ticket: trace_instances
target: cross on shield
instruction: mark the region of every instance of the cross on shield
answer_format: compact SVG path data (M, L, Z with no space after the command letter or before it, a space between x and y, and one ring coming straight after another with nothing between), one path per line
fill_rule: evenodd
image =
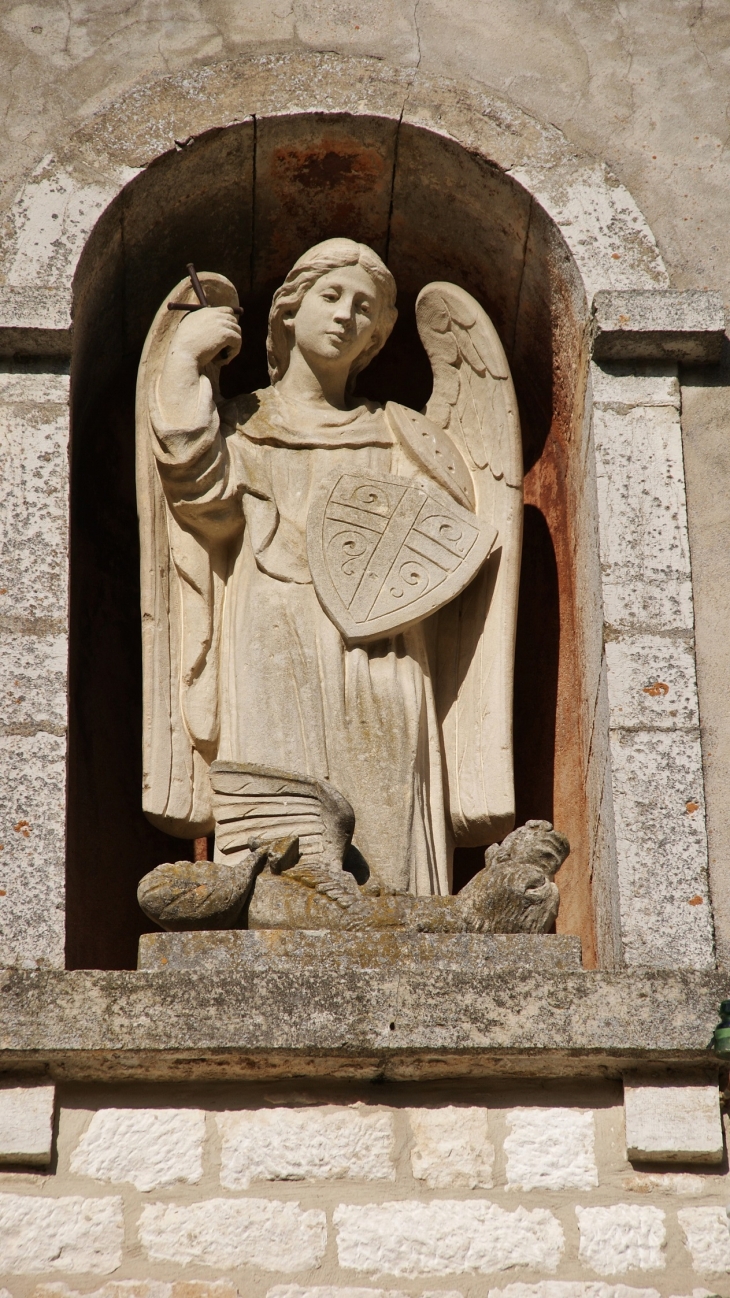
M498 533L432 482L423 483L392 475L339 471L322 482L311 501L307 526L308 559L314 587L322 606L349 645L396 635L435 612L457 596L476 575L492 549Z

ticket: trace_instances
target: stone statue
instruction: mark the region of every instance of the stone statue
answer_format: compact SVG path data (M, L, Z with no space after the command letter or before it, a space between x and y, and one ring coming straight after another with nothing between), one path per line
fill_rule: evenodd
M214 873L234 865L249 890L270 849L292 869L290 844L296 838L298 865L343 873L384 896L447 897L454 846L499 843L513 827L512 682L522 523L521 441L514 390L503 348L486 313L461 287L430 283L416 301L418 330L434 372L433 393L423 415L390 401L384 406L355 395L356 377L384 345L396 319L394 277L370 247L334 238L312 248L296 262L272 300L267 343L271 387L227 401L220 396L219 373L241 348L237 292L222 275L200 274L197 305L191 280L183 279L156 315L141 358L137 399L137 486L140 523L144 676L144 811L154 824L187 840L215 833ZM236 907L227 892L226 923Z

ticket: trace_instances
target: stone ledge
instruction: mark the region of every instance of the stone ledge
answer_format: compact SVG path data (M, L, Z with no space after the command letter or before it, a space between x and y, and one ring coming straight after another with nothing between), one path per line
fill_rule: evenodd
M598 291L593 300L594 359L609 361L633 361L658 360L688 364L713 364L719 362L725 333L725 318L722 298L719 293L699 290L683 291L661 290L633 290L629 291Z
M618 1077L626 1070L668 1067L703 1071L720 1065L706 1046L717 1023L717 1004L728 992L727 974L636 970L627 973L551 972L546 975L501 969L488 973L419 966L365 968L343 961L323 968L284 966L244 973L4 970L0 974L0 1068L6 1074L43 1074L59 1080L259 1079L291 1075L399 1079L451 1077L532 1076Z
M28 286L2 285L0 289L0 356L60 356L67 357L71 354L72 330L68 291L59 289Z

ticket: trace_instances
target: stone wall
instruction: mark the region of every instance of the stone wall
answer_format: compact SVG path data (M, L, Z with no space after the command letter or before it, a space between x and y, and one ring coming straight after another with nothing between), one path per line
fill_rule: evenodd
M627 1161L621 1085L486 1084L328 1086L294 1081L242 1088L60 1088L56 1160L47 1174L19 1169L0 1172L0 1285L14 1298L64 1298L71 1293L101 1293L106 1298L248 1298L381 1298L382 1293L471 1298L633 1298L727 1292L730 1263L727 1164L700 1168L685 1162L638 1171Z

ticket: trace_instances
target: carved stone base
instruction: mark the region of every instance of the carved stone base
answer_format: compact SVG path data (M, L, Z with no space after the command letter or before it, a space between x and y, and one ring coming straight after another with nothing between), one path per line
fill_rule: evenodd
M503 967L524 974L581 970L581 939L567 935L485 934L436 934L374 930L357 933L268 930L255 931L153 933L142 935L139 945L138 969L149 971L248 971L252 973L288 969L306 968L345 974L348 969L376 967L383 970L408 967L460 970L470 978Z

